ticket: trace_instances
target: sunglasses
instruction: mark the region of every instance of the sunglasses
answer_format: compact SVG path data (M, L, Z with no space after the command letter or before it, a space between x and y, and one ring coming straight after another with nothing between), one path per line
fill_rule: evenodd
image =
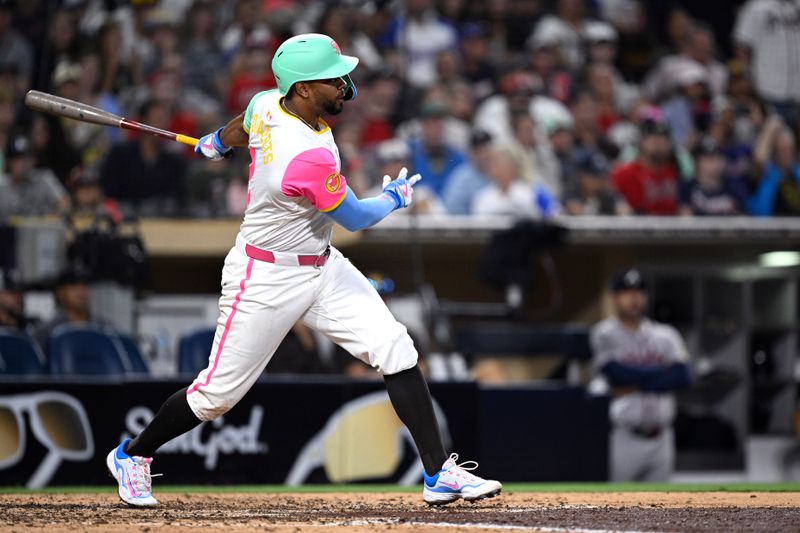
M27 483L27 488L40 488L48 484L63 460L82 461L90 459L94 454L94 444L88 418L81 404L73 397L63 393L51 391L37 393L7 396L0 396L0 470L9 468L17 464L22 458L26 448L27 430L22 413L28 414L33 435L49 452Z

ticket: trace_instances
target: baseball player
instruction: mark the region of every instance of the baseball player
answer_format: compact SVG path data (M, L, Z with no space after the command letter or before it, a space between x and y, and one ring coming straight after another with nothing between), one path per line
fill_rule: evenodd
M615 315L600 322L592 328L590 340L593 352L593 366L611 388L610 420L612 425L610 448L611 481L667 481L673 469L675 454L674 436L672 425L675 415L675 399L672 391L688 386L690 379L687 349L678 331L671 326L647 319L644 315L647 305L646 285L640 272L634 268L617 273L612 282L613 303Z
M417 353L405 327L396 321L368 280L329 243L334 221L352 232L373 225L397 209L409 207L419 174L407 179L405 168L394 181L385 176L381 195L359 200L340 171L340 157L331 130L321 115L341 113L345 102L356 98L356 88L350 76L359 59L342 54L338 44L325 34L302 34L286 40L276 51L271 65L279 88L255 95L244 112L213 133L202 137L195 151L215 161L224 158L235 147L248 147L251 157L246 213L235 243L224 262L217 328L207 368L188 386L168 398L149 425L136 438L125 440L107 455L107 466L118 482L120 499L133 506L151 506L159 502L152 496L150 466L154 453L163 443L229 411L252 386L293 324L299 321L324 334L383 375L393 407L413 437L425 469L423 497L430 504L445 504L461 498L472 500L495 496L501 491L501 483L471 475L475 462L457 464L457 454L446 456L426 383L417 365Z

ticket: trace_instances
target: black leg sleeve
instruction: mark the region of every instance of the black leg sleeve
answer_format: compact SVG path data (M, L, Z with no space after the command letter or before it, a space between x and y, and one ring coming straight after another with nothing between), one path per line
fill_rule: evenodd
M127 444L125 451L128 455L134 456L152 457L158 448L172 439L189 431L201 423L189 406L186 396L187 388L183 388L175 393L166 400L154 418L141 433Z
M440 433L428 387L418 365L412 368L392 375L384 375L387 390L393 406L399 418L408 428L416 445L425 470L428 475L433 475L438 472L447 458Z

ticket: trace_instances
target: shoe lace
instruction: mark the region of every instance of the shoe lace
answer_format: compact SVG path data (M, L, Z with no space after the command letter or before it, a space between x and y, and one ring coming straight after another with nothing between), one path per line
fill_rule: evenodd
M474 475L469 471L477 469L479 465L476 461L466 461L459 464L457 462L459 457L457 453L452 453L449 458L454 464L454 465L447 470L455 476L462 478L469 482L476 481L481 481L481 478Z
M152 478L161 476L164 474L150 474L150 463L152 462L152 458L148 458L136 456L132 458L134 464L132 471L131 481L135 491L148 494L152 492Z

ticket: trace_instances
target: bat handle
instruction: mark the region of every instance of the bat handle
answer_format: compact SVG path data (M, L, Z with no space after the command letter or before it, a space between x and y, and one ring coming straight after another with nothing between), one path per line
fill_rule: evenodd
M181 134L177 134L175 137L175 141L187 145L194 147L199 143L199 139Z

